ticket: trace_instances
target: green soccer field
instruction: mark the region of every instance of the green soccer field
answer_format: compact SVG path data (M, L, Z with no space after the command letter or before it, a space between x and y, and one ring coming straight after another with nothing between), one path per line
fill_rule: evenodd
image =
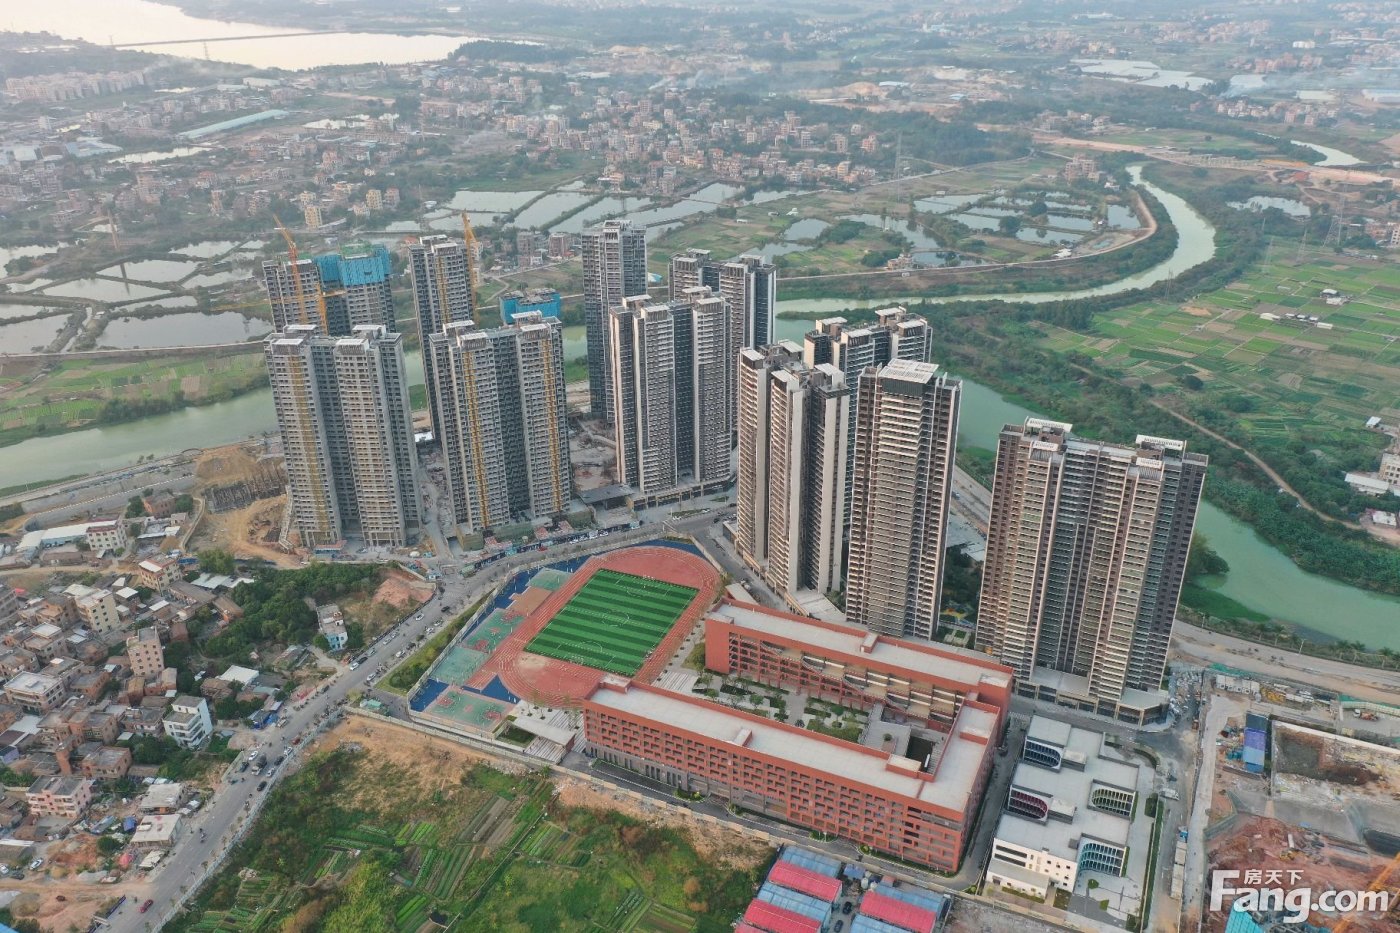
M526 647L529 652L631 677L670 630L697 592L692 588L605 569L597 571Z

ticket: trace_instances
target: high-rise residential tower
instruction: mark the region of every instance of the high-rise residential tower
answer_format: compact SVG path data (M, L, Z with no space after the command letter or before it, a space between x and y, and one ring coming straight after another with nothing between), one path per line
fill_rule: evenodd
M882 634L932 639L936 633L941 597L947 517L952 501L952 484L962 383L942 373L935 364L898 358L878 369L871 367L862 372L858 387L855 456L849 538L846 607L848 620Z
M669 268L670 299L675 302L690 288L700 285L707 286L724 301L729 317L729 342L731 355L746 347L761 348L775 341L777 268L760 256L746 255L731 261L712 261L710 251L692 248L672 255ZM731 364L729 394L732 406L737 398L737 372ZM731 411L730 419L733 424L738 416Z
M744 348L738 353L739 429L737 543L740 553L789 604L804 612L808 601L840 586L847 419L852 396L841 372L829 363L808 367L801 361L801 349L793 342L783 342L760 349Z
M349 335L356 327L366 325L381 326L391 332L396 329L390 284L391 266L387 249L381 245L350 243L337 252L295 262L265 261L262 268L263 282L272 307L274 328L279 331L293 325L312 325L333 336Z
M584 275L584 314L586 330L591 412L594 416L612 423L614 416L612 394L614 385L608 375L610 328L607 314L629 297L645 296L647 292L647 254L644 228L635 228L626 220L610 220L585 230L581 238L581 253Z
M465 244L444 235L422 237L409 247L409 268L421 345L424 351L425 386L434 439L440 442L442 427L439 422L437 396L439 380L432 371L436 361L427 350L431 336L443 332L448 324L474 321L476 317L470 271Z
M460 535L511 522L522 513L542 517L566 512L573 493L566 416L562 324L535 312L518 315L509 326L488 330L479 329L469 321L449 323L443 332L430 335L425 352L438 383L435 395L452 521Z
M375 325L361 325L348 337L324 336L313 325L293 325L267 339L265 352L284 450L293 526L305 546L329 545L355 533L374 546L404 546L421 526L421 514L401 336Z
M643 296L631 296L609 312L609 376L616 402L614 429L617 446L617 479L648 495L692 482L704 486L730 478L729 351L725 303L703 286L687 289L678 302L658 302Z
M1000 435L976 638L977 646L1015 669L1019 691L1136 723L1161 716L1167 698L1159 689L1208 461L1180 441L1140 435L1133 445L1110 444L1074 437L1069 424L1030 418L1022 425L1006 425Z
M677 376L676 323L670 305L639 296L626 298L609 311L607 344L610 360L609 371L613 404L618 480L646 494L678 486L680 474L677 415Z
M871 366L879 368L896 359L930 362L930 332L926 319L898 306L875 311L877 321L849 327L847 320L839 317L818 320L814 329L804 336L803 358L808 367L826 363L832 364L845 374L847 385L855 389L862 373ZM855 462L854 448L856 435L857 404L852 403L848 416L845 497L843 505L843 523L849 519ZM841 549L844 556L847 544L843 531Z

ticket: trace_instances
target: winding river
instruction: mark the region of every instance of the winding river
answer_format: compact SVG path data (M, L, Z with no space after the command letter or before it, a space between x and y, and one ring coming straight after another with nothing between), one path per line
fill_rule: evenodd
M1207 503L1202 507L1197 526L1231 567L1231 573L1215 584L1225 595L1320 636L1362 641L1370 646L1400 648L1400 600L1350 587L1304 572L1243 524ZM269 390L259 390L229 401L112 426L38 438L0 449L0 487L43 479L120 469L149 454L160 458L190 447L216 446L275 430L275 419ZM1209 258L1214 252L1214 229L1181 198L1144 182L1144 186L1161 201L1181 234L1176 252L1157 266L1109 285L1077 291L1008 295L1018 301L1047 301L1121 292L1167 279ZM1004 423L1021 421L1030 412L987 387L965 380L961 427L964 443L994 450L996 433ZM781 312L799 312L804 318L778 319L778 337L799 340L814 319L860 304L839 299L779 301ZM566 328L566 351L570 359L583 353L582 328ZM421 357L415 352L407 359L410 378L416 384L422 381ZM878 307L919 298L872 301Z

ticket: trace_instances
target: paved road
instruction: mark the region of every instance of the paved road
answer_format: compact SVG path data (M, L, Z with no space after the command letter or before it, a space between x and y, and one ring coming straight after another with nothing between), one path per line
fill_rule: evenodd
M1207 863L1205 830L1208 823L1209 812L1215 793L1215 773L1216 751L1214 741L1230 716L1242 717L1244 708L1236 699L1204 690L1199 741L1193 765L1196 775L1188 826L1187 854L1182 903L1182 929L1196 929L1204 908Z
M1393 704L1400 695L1400 672L1386 671L1303 655L1289 650L1262 645L1199 628L1178 621L1173 632L1173 653L1205 665L1217 663L1256 673L1265 679L1284 678L1354 697Z
M230 769L237 783L220 780L212 798L191 821L161 867L154 870L148 891L141 895L156 902L147 914L139 914L139 897L129 902L112 918L112 931L140 931L156 928L194 886L205 877L206 867L241 835L246 818L278 779L298 762L294 750L280 768L266 778ZM380 639L370 662L353 671L343 667L334 676L326 692L310 698L299 710L288 704L287 724L257 734L270 761L294 748L292 742L322 726L352 691L364 690L366 682L392 653L422 637L428 627L441 620L446 606L450 615L496 581L496 573L468 579L446 579L444 594L434 599L422 612L410 617ZM268 788L259 792L258 784L266 779Z
M455 572L455 562L441 555L424 561L443 572L443 592L419 613L414 613L377 641L370 661L353 671L342 667L330 682L326 692L312 696L299 710L289 705L287 724L258 734L270 762L283 753L289 754L282 766L266 778L230 770L237 783L219 782L211 799L184 827L184 832L161 866L153 871L146 891L132 897L112 918L109 929L119 932L155 930L171 915L238 838L274 783L300 763L293 741L324 726L352 691L366 691L366 682L385 664L392 666L392 654L421 640L430 626L467 608L517 571L658 536L668 531L695 533L714 522L716 512L681 520L659 523L542 552L530 552L503 559L482 572L464 578ZM401 717L405 714L403 698L374 691ZM143 898L155 901L146 914L138 912ZM256 788L263 779L269 785L262 792Z

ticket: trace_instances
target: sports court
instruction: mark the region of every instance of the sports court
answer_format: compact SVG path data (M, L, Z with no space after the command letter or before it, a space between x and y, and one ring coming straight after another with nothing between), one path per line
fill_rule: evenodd
M598 569L525 647L528 652L626 676L634 676L663 638L670 632L697 594L696 588L608 569Z

